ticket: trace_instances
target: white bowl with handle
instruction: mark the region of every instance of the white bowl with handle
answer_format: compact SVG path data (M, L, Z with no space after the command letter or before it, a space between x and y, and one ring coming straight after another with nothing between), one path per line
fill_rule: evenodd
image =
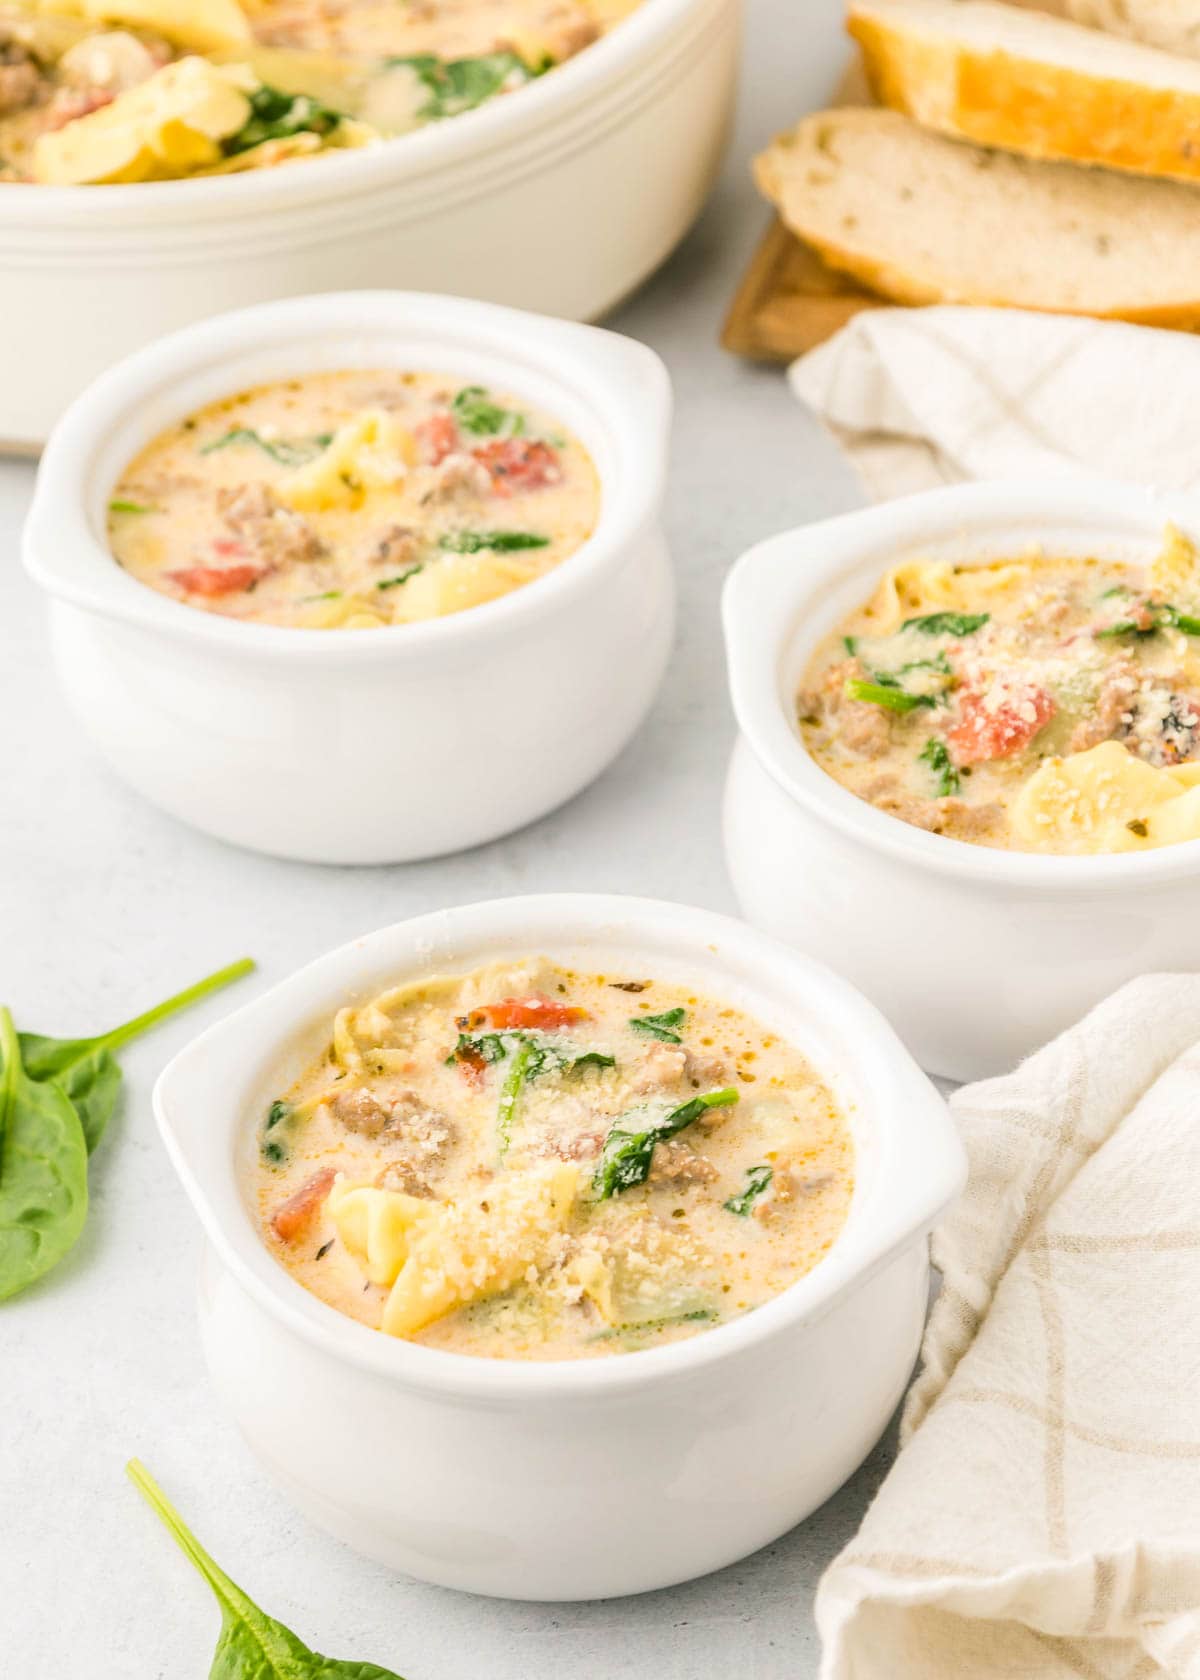
M0 314L19 335L20 354L8 355L0 388L0 448L37 449L72 398L100 371L153 339L222 310L308 293L380 286L458 294L580 320L597 318L627 295L668 255L696 216L713 181L728 135L735 89L740 25L740 0L647 0L603 38L544 76L475 110L364 150L349 150L272 169L222 177L96 187L0 185Z
M467 848L523 826L572 796L602 771L639 726L661 682L673 634L674 582L660 524L670 427L671 387L660 358L639 343L601 330L468 301L399 293L348 293L269 304L199 324L140 352L104 375L70 408L46 449L23 541L26 567L51 600L53 652L62 685L85 730L116 772L152 802L214 836L273 855L329 863L398 862ZM507 390L552 414L584 442L599 471L602 507L592 536L554 570L505 596L444 618L369 630L300 629L231 620L178 602L134 579L113 560L105 535L107 502L124 467L157 433L214 400L265 382L322 370L371 367L440 371Z
M161 1135L207 1238L199 1307L204 1348L216 1388L261 1463L313 1522L391 1568L450 1587L527 1600L579 1599L635 1593L688 1579L737 1560L792 1527L832 1493L872 1448L900 1399L916 1355L927 1303L929 1229L963 1185L966 1158L944 1104L879 1014L846 983L767 936L706 910L628 898L573 894L515 898L447 910L389 927L322 957L194 1041L163 1072L153 1096ZM266 1250L247 1191L260 1118L273 1098L326 1044L333 1010L402 980L533 954L574 965L628 964L729 1000L799 1047L834 1091L854 1135L856 1184L846 1225L825 1258L791 1288L740 1318L669 1346L600 1360L529 1362L466 1356L391 1338L346 1317L307 1292Z
M820 768L807 753L796 719L796 697L813 652L846 615L869 597L887 568L904 557L981 563L1042 545L1048 553L1094 555L1148 561L1159 550L1168 521L1200 535L1195 502L1080 476L1053 485L1022 482L965 485L926 493L777 535L742 555L726 582L723 611L731 693L739 730L725 791L724 828L727 863L743 914L840 971L877 1003L927 1070L970 1080L1001 1072L1068 1026L1127 979L1148 971L1196 968L1195 917L1200 914L1200 840L1134 855L1062 856L1000 850L924 832L861 800Z

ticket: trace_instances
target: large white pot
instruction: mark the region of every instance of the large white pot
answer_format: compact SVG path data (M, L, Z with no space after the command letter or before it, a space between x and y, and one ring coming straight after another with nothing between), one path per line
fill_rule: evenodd
M1000 483L939 490L782 534L747 552L729 575L723 605L731 693L740 731L726 786L724 823L727 860L738 901L749 919L835 967L877 1003L927 1070L967 1080L1001 1072L1073 1022L1123 981L1147 971L1197 966L1196 916L1200 915L1200 841L1135 855L1076 857L1001 851L919 831L854 796L811 761L796 725L796 696L812 652L844 617L869 596L886 567L907 556L983 562L1041 544L1047 552L1151 558L1170 519L1196 535L1195 504L1101 481L1077 479L1058 485Z
M13 336L0 385L0 447L37 447L73 397L102 369L156 337L219 311L310 292L384 286L464 295L577 319L593 319L617 303L666 257L699 211L716 172L729 127L737 69L740 0L649 0L605 37L543 78L477 110L381 145L270 170L214 178L100 187L0 187L0 314Z
M53 647L60 680L85 729L118 774L154 803L220 838L280 856L333 863L397 862L480 844L538 818L592 781L626 743L652 703L669 657L674 613L674 581L659 524L669 443L670 385L662 362L642 344L601 330L461 300L393 293L350 293L264 305L187 329L114 367L71 407L45 452L24 540L26 567L53 599ZM106 504L123 467L158 432L206 403L260 383L321 369L374 366L440 370L518 393L558 418L588 446L601 476L601 512L594 535L558 568L505 597L442 619L370 630L304 630L236 621L182 604L138 582L114 562L105 539Z
M870 1451L901 1395L916 1353L927 1299L927 1231L962 1185L965 1158L943 1103L876 1011L834 975L741 924L703 911L631 898L564 895L495 901L410 920L330 953L196 1040L162 1074L154 1098L163 1139L209 1239L199 1306L204 1345L215 1383L254 1452L313 1521L384 1564L440 1584L522 1599L573 1599L631 1593L671 1584L732 1562L781 1534L821 1503ZM598 1361L531 1363L460 1356L385 1337L341 1315L309 1294L268 1254L255 1229L245 1190L258 1121L271 1097L319 1051L334 1007L399 979L534 952L571 964L635 962L668 980L700 986L755 1014L807 1054L842 1102L855 1136L857 1181L847 1225L824 1261L789 1290L743 1317L672 1346Z

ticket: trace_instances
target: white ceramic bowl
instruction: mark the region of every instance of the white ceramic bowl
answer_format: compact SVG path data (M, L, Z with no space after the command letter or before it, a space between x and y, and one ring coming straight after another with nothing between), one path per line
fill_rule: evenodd
M522 1599L572 1599L633 1593L685 1580L738 1559L787 1530L829 1495L867 1454L900 1398L916 1353L927 1301L927 1230L963 1184L964 1156L945 1106L876 1011L834 975L738 922L682 906L618 897L558 895L494 901L403 922L328 954L197 1039L162 1074L153 1099L164 1141L209 1239L199 1302L204 1346L216 1386L263 1465L314 1522L386 1565L440 1584ZM335 1007L402 978L533 953L577 963L629 962L715 993L752 1012L806 1052L842 1101L856 1137L857 1183L846 1228L824 1261L791 1289L745 1317L676 1345L601 1361L528 1363L467 1357L388 1338L346 1318L304 1291L269 1254L257 1234L243 1187L259 1118L272 1097L322 1049Z
M155 804L221 838L279 856L335 863L397 862L460 849L511 831L566 800L601 772L641 723L664 672L673 630L674 583L659 526L670 426L670 385L662 362L644 346L608 332L471 302L397 293L347 293L266 305L194 326L136 354L104 375L70 408L45 451L23 544L27 569L53 599L53 648L61 681L86 730L117 772ZM179 603L135 580L113 561L104 537L107 501L124 466L155 434L200 406L257 383L320 369L375 366L439 369L513 391L557 417L588 446L600 474L603 503L594 536L555 570L498 600L437 620L370 630L303 630L235 621Z
M19 337L20 353L7 356L0 391L0 447L37 447L70 400L101 370L154 338L221 310L310 292L384 286L464 295L577 319L594 319L625 296L672 251L703 203L721 156L731 116L738 55L740 0L648 0L595 45L518 92L386 144L268 171L210 179L103 187L8 186L0 189L0 316Z
M887 567L904 556L986 561L1039 542L1048 551L1150 558L1169 519L1198 536L1195 502L1081 478L1056 485L997 483L934 491L773 537L742 556L727 581L723 607L731 691L740 730L724 799L726 856L737 896L747 917L830 964L876 1002L926 1069L961 1080L998 1073L1067 1026L1124 981L1145 971L1196 967L1195 917L1200 913L1200 841L1137 855L1073 857L999 851L926 833L883 813L839 785L808 757L795 722L795 697L815 645L868 596Z

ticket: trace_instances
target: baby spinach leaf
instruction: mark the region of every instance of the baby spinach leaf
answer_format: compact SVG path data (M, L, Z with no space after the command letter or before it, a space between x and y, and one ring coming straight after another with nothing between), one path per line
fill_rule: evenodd
M634 1341L667 1327L690 1322L711 1322L719 1318L719 1313L715 1308L701 1307L648 1319L631 1321L609 1327L587 1338L592 1343L619 1338L624 1341Z
M683 1042L677 1030L686 1022L686 1011L682 1006L656 1015L647 1014L629 1018L629 1024L632 1029L644 1035L665 1042L678 1045Z
M222 1625L210 1673L210 1680L402 1680L395 1672L371 1663L327 1658L311 1650L285 1625L266 1614L226 1575L199 1543L142 1464L136 1458L127 1464L128 1476L211 1589L220 1607Z
M1110 639L1130 635L1140 638L1151 637L1167 626L1177 628L1187 635L1200 635L1200 619L1185 614L1169 603L1146 601L1144 605L1148 622L1139 622L1132 620L1122 620L1095 632L1095 639Z
M524 425L523 417L493 402L484 386L472 385L459 390L452 401L451 410L460 428L474 435L489 436L520 433Z
M473 57L445 60L434 54L421 54L391 57L386 62L390 65L407 65L427 90L428 98L417 114L422 121L439 121L475 108L502 91L532 80L552 66L553 61L548 59L536 66L529 65L514 52L503 50Z
M517 1106L527 1079L531 1076L531 1065L535 1056L534 1046L526 1039L516 1047L509 1063L498 1101L497 1128L500 1155L502 1160L510 1145Z
M764 1163L748 1168L746 1175L746 1185L742 1191L726 1200L722 1205L726 1210L741 1217L747 1217L751 1212L754 1204L770 1185L773 1178L773 1169L769 1164Z
M332 433L317 434L311 437L290 439L285 438L267 439L251 427L235 427L203 446L199 450L202 456L227 447L250 444L257 447L281 465L292 467L300 466L312 460L326 448L332 440Z
M912 628L929 635L948 635L956 637L964 637L976 632L989 622L990 613L968 614L946 611L909 618L902 623L901 630Z
M509 552L542 548L549 545L549 537L526 532L497 530L493 531L465 531L444 533L437 538L438 546L445 551L462 554L472 554L482 551Z
M343 119L342 114L331 109L307 94L290 94L263 84L247 96L251 107L251 114L241 129L223 142L223 149L230 157L269 140L287 138L302 132L309 132L321 135L331 132Z
M272 1165L281 1165L287 1160L289 1152L288 1128L293 1114L292 1106L280 1099L271 1104L264 1122L260 1143L260 1152L264 1160Z
M844 692L848 698L875 705L902 714L923 707L933 708L936 704L934 696L911 694L897 684L864 681L860 679L847 679L844 685Z
M500 1155L502 1160L511 1142L513 1128L522 1095L527 1084L546 1073L574 1073L586 1067L609 1068L615 1066L615 1058L603 1052L591 1051L575 1054L571 1049L537 1034L517 1030L473 1036L461 1032L455 1048L446 1059L451 1065L462 1057L492 1065L507 1059L508 1065L498 1101L497 1128Z
M380 580L375 587L381 590L386 590L401 586L424 569L424 562L418 562L398 574L386 579Z
M122 498L114 498L108 504L109 512L115 514L138 515L161 511L153 506Z
M104 1034L85 1039L63 1039L37 1034L17 1034L8 1010L0 1010L0 1050L4 1059L0 1073L0 1300L17 1293L57 1264L76 1242L87 1213L87 1156L95 1149L116 1106L121 1077L114 1052L172 1014L253 969L252 961L243 959Z
M936 737L931 737L917 756L919 761L928 765L937 778L937 790L939 797L957 796L961 791L961 778L944 741Z
M88 1203L86 1138L78 1115L69 1097L56 1082L31 1079L23 1064L16 1030L9 1009L0 1007L0 1052L4 1058L0 1079L0 1300L21 1292L56 1265L70 1251L84 1227Z
M702 1115L707 1109L736 1103L740 1096L735 1088L723 1088L698 1096L638 1130L632 1130L621 1122L634 1120L645 1112L636 1110L623 1116L610 1130L605 1140L593 1180L593 1187L597 1200L603 1200L643 1183L649 1175L655 1145L672 1137Z

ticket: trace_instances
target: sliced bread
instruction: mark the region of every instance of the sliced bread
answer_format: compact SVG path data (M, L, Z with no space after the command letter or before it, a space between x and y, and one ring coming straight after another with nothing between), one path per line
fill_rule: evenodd
M1200 0L1058 0L1055 10L1062 8L1080 23L1188 56L1200 57Z
M890 111L846 108L814 114L774 141L755 161L756 181L789 226L832 266L896 301L908 303L952 302L1008 306L1200 329L1200 189L1066 165L1037 162L943 138Z
M1009 149L1034 158L1064 160L1186 180L1200 180L1200 64L1060 18L987 0L848 0L848 29L861 43L872 88L879 101L944 134Z

